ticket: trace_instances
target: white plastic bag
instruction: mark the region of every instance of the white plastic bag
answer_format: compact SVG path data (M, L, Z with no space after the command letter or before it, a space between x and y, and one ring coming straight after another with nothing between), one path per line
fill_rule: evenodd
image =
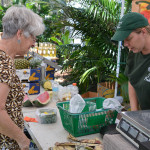
M113 98L116 99L120 102L121 105L123 101L123 97L121 96L117 96Z
M104 100L103 104L103 108L106 109L116 110L116 111L120 112L122 108L123 108L118 100L114 98L108 98Z
M62 101L70 100L71 98L71 93L66 86L62 87L64 86L59 86L59 90L58 95L59 100Z
M69 111L72 113L81 113L85 106L85 102L83 98L78 94L77 94L73 96L70 101Z

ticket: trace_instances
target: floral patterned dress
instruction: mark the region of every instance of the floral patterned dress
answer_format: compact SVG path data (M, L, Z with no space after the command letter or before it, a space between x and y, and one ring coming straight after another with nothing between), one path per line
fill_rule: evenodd
M16 70L15 69L13 60L3 51L0 50L0 83L4 83L8 85L10 87L10 91L7 97L5 108L7 112L12 120L17 126L23 130L24 126L24 123L22 111L22 106L24 94L21 82L16 74ZM3 148L10 150L18 150L20 149L19 146L16 141L0 133L0 149L5 149ZM0 117L2 117L1 114Z

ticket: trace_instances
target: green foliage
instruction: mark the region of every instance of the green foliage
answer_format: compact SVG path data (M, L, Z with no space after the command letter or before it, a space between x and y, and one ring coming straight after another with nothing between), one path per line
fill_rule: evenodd
M69 30L66 30L64 34L61 34L61 35L57 34L57 37L59 35L59 38L55 37L51 37L50 39L58 45L57 53L58 51L60 55L59 57L62 57L64 61L65 60L68 59L70 56L70 51L68 51L69 47L68 49L68 45L70 45L73 40L72 38L71 40L70 36L69 38L70 34Z
M56 37L51 37L51 40L55 42L59 45L63 45L63 42Z
M70 18L70 21L63 19L61 22L56 24L61 27L68 26L73 27L74 31L78 31L76 33L71 35L77 35L82 34L82 39L83 45L81 46L72 45L68 47L68 51L72 51L70 56L65 62L64 60L63 66L64 70L71 67L72 69L72 76L71 80L75 81L80 83L80 91L81 93L90 89L97 85L97 82L101 82L107 80L108 76L112 71L116 70L117 61L118 45L110 40L114 33L120 17L121 5L114 0L96 0L98 1L92 0L84 0L80 1L83 7L81 8L76 8L69 6L63 7L63 12L64 18ZM129 51L125 48L123 48L121 54L121 58L120 69L122 73L124 71L126 59ZM131 10L131 0L125 0L125 13ZM122 86L123 88L123 83Z
M95 84L95 85L99 82L106 80L108 76L112 71L116 69L118 48L118 45L114 43L110 40L113 35L115 31L116 25L118 24L120 16L121 5L114 0L96 0L98 1L92 0L83 0L79 2L84 6L81 8L75 8L71 6L67 6L62 8L64 17L57 25L61 27L70 26L68 27L73 27L74 31L78 31L71 36L76 36L80 34L82 35L82 39L83 45L79 47L72 45L72 48L69 47L68 51L71 51L71 54L67 61L66 59L63 64L63 69L72 68L72 79L76 82L80 82L80 86L87 90L90 88L90 85ZM121 70L124 70L125 65L123 64L126 62L127 50L123 49L121 57L122 64L121 65ZM65 18L70 18L70 20L63 19Z
M0 32L2 32L2 18L4 15L7 9L7 8L1 5L0 6Z
M110 78L109 76L108 80L113 81L117 81L118 85L122 86L121 87L121 93L124 99L125 100L123 101L128 103L129 101L128 86L128 78L122 73L120 73L118 78L117 79L116 74L114 71L111 75L110 73Z
M59 45L65 45L69 44L73 41L70 37L69 38L70 34L69 30L66 30L64 34L63 33L60 35L61 34L57 34L57 37L59 35L59 38L55 37L54 36L50 38L53 42L55 42ZM58 39L61 38L61 40Z

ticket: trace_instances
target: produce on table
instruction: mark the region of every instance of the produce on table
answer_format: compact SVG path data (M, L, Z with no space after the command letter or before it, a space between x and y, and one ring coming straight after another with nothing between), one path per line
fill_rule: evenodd
M51 101L51 97L53 97L48 93L50 92L46 91L45 92L39 95L33 102L33 104L37 107L42 107L46 105Z
M66 101L71 99L71 92L67 92L63 94L62 97L62 101Z
M34 59L34 57L29 61L31 69L33 69L37 68L41 66L42 60L35 57Z
M44 108L46 109L38 109L36 112L36 118L38 122L42 124L46 124L55 123L57 120L57 113L56 109Z
M42 86L45 90L50 91L52 91L52 84L50 80L43 80L42 82Z
M52 91L45 91L45 92L41 94L32 102L29 98L27 94L26 94L24 98L23 105L25 107L29 107L33 106L40 107L47 105L50 101L52 97L52 93L53 95Z
M28 96L29 95L25 95L23 102L23 106L25 107L29 107L33 106L33 105Z
M70 142L66 142L60 143L58 141L56 145L55 143L55 145L52 149L58 150L62 149L69 150L76 150L74 149L79 150L100 150L104 149L102 147L101 141L98 139L97 138L93 139L82 139L80 140L74 137L73 137L70 133L68 137L69 141Z
M46 91L49 93L50 99L52 99L53 93L53 91Z
M29 67L29 61L26 59L15 59L15 63L14 61L15 67L17 69L28 69Z

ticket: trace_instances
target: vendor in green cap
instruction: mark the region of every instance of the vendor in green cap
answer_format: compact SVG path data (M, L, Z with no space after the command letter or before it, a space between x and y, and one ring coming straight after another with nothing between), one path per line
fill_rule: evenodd
M128 86L131 111L135 111L140 110L138 109L145 110L150 109L150 26L147 19L141 14L136 12L132 12L123 16L120 21L116 31L114 35L111 40L118 41L124 41L124 46L128 48L129 49L129 53L126 66L125 73L128 76L129 82Z

